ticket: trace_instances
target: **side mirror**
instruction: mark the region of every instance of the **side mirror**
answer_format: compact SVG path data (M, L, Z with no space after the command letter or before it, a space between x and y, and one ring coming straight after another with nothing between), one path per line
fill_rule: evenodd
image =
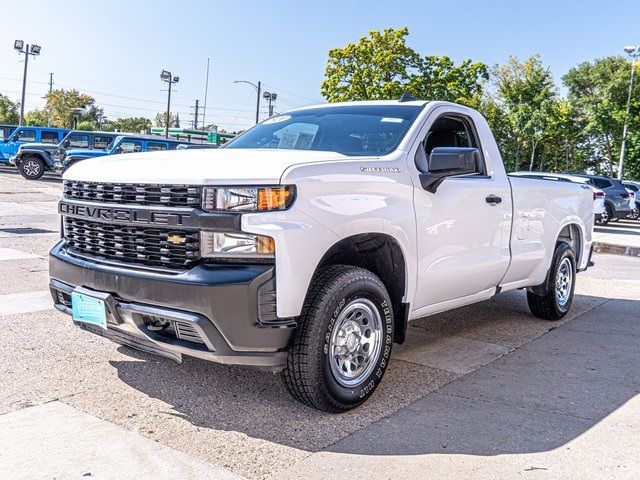
M117 147L114 152L116 154L121 154L123 153L123 149L121 147Z
M9 137L5 138L3 140L4 143L8 143L9 141Z
M65 140L62 144L63 149L64 148L68 148L70 144L70 141L69 140Z
M475 148L459 147L438 147L433 149L429 158L429 172L420 174L420 179L422 187L431 193L435 193L440 184L448 177L471 174L479 171L478 167L480 163L480 154L479 150Z

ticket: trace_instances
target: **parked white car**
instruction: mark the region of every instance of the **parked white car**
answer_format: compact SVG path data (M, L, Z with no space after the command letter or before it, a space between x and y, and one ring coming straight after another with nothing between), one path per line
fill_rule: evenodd
M62 240L50 251L50 286L56 308L71 315L76 326L124 344L180 360L183 354L218 362L282 370L284 382L295 398L311 407L332 412L347 410L365 402L380 383L391 358L393 344L404 342L408 321L488 299L501 292L524 288L531 312L542 319L560 320L571 308L577 273L590 266L593 220L593 191L586 185L507 175L497 146L485 119L475 110L451 103L408 100L353 102L306 107L267 119L220 149L126 154L80 162L64 173L64 194L59 206L63 228Z
M558 181L568 181L589 186L593 192L593 208L594 218L596 222L599 222L606 210L605 201L605 192L597 187L590 185L587 178L569 174L562 173L540 172L519 171L508 174L511 176L517 176L533 178L538 177L549 180Z
M636 219L640 218L640 182L632 181L623 181L622 183L629 192L633 194L632 212L629 218Z

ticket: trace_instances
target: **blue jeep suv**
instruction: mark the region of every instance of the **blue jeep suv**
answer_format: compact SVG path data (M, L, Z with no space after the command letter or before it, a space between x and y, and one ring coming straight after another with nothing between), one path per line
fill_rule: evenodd
M59 144L69 131L68 129L64 129L45 127L41 127L19 126L11 134L0 142L0 163L9 164L11 157L15 156L20 146L26 143L36 143L51 144L55 145Z

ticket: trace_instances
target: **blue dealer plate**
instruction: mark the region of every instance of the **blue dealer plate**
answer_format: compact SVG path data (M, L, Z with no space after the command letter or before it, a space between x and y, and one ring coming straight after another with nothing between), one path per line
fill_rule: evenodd
M106 308L105 301L93 297L81 294L73 291L71 295L72 307L72 317L74 321L98 326L107 331Z

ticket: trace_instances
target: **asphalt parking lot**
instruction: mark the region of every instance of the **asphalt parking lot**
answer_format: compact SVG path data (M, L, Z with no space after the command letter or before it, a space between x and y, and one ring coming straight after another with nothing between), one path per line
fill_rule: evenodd
M131 478L234 478L321 478L351 476L370 478L640 478L640 257L596 254L596 266L579 276L572 312L560 322L550 323L531 316L523 292L509 292L486 302L413 322L407 344L394 349L391 365L380 388L366 405L343 415L324 415L293 402L277 375L189 359L180 364L117 345L73 327L70 319L52 308L48 292L47 253L59 236L56 204L62 186L55 176L29 183L9 169L0 169L0 368L2 383L0 398L0 478Z

